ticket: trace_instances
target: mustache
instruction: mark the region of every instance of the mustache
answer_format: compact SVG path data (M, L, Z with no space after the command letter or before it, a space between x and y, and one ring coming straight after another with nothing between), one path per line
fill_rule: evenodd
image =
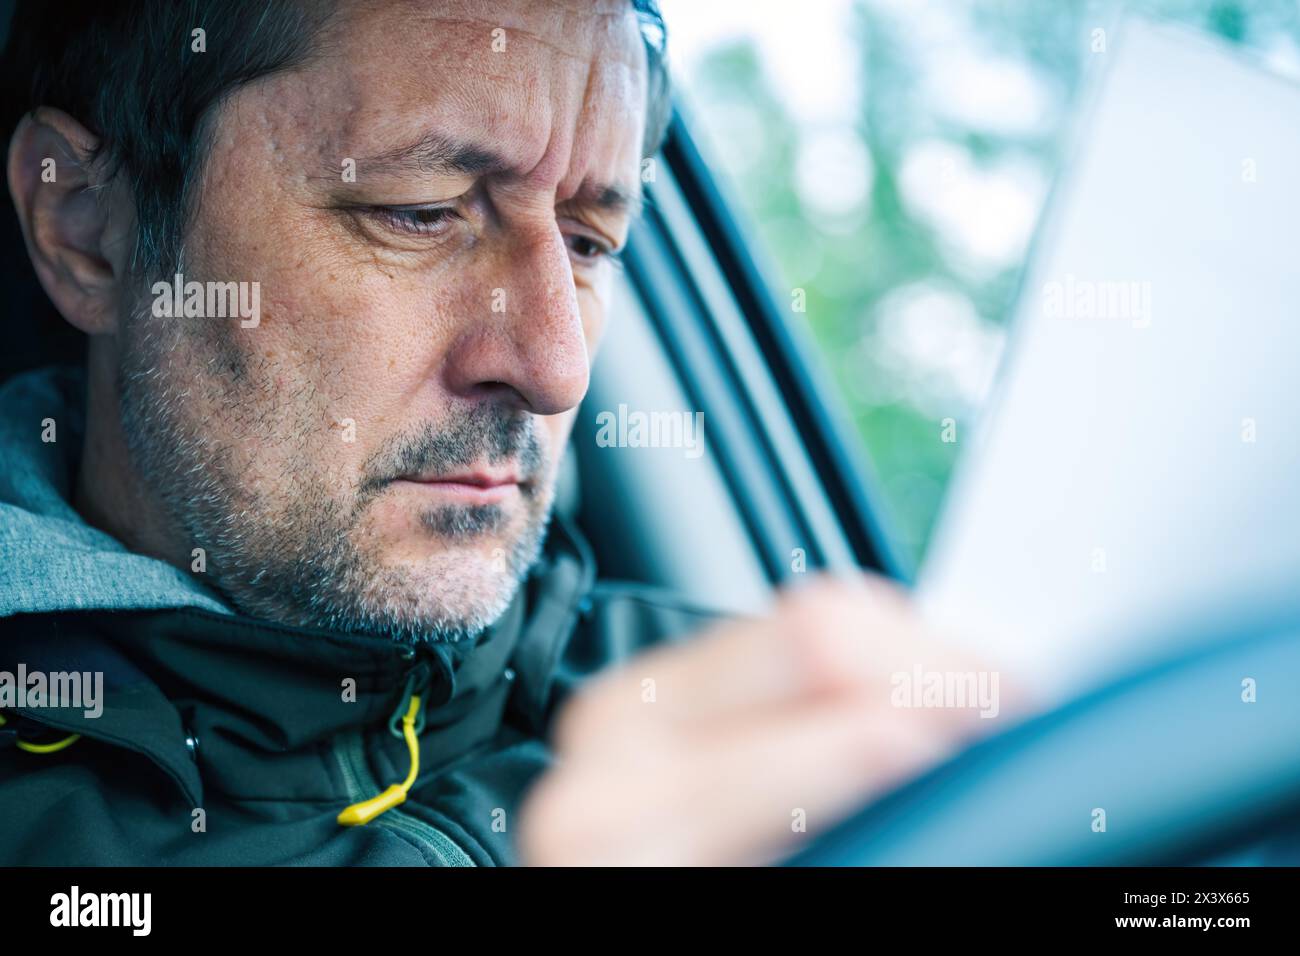
M492 465L512 460L518 466L521 482L530 484L544 472L547 456L540 440L538 423L532 414L482 404L441 426L428 421L414 429L389 438L365 463L360 491L363 496L369 496L393 480L418 473L444 474L485 461Z

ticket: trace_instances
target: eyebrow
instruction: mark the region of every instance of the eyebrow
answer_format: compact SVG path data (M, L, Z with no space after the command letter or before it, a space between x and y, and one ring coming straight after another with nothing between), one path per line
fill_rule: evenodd
M474 145L459 142L432 130L411 143L391 149L376 155L357 160L358 169L380 173L408 171L430 173L477 175L507 171L510 167L505 159L493 151Z
M512 166L504 157L488 148L455 140L436 131L431 131L412 142L357 161L357 169L377 174L411 172L438 175L482 176L492 174L512 174ZM643 209L643 195L638 187L587 180L567 203L582 206L589 206L612 213L636 218Z
M617 184L596 182L588 180L579 189L576 195L564 202L579 205L586 205L615 214L625 215L635 219L643 209L643 196L640 190Z

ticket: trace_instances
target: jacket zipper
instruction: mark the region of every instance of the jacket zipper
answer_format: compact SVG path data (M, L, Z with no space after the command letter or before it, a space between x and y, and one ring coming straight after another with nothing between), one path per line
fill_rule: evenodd
M432 852L442 866L475 866L473 859L446 834L424 821L404 812L397 806L391 806L373 818L370 822L414 839L418 845ZM358 730L342 734L332 750L340 769L348 794L349 803L362 802L372 798L381 789L369 771L362 732ZM399 705L398 711L406 710L413 688L413 681L407 680L407 691ZM423 725L422 713L419 727Z

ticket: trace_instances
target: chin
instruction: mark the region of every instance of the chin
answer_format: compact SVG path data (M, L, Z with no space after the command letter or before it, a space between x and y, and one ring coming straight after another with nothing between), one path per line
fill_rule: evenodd
M416 562L402 562L385 566L370 577L361 593L353 595L350 610L345 612L351 629L386 635L402 642L433 641L455 641L474 638L503 615L518 589L519 579L494 565L494 560L471 549L456 548Z
M427 508L391 508L373 517L369 535L353 535L353 549L365 557L356 569L362 571L353 600L366 629L406 635L405 639L418 640L414 635L427 630L434 640L459 640L479 634L504 614L540 551L550 512L535 520L521 509Z
M406 577L412 585L411 601L417 605L430 605L427 609L451 619L494 618L500 615L513 597L522 575L512 567L511 554L517 543L494 538L475 544L458 543L440 548L437 552L407 565Z
M434 589L445 594L463 594L470 598L478 594L486 599L510 587L516 576L511 573L509 557L513 543L492 542L471 546L461 544L442 548L437 552L409 565L411 575L423 588Z

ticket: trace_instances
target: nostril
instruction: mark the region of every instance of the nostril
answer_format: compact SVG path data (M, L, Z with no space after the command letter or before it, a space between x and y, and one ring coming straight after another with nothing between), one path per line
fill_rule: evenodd
M531 405L523 393L516 387L504 381L491 380L478 383L472 389L473 396L491 400L495 403L531 412Z

